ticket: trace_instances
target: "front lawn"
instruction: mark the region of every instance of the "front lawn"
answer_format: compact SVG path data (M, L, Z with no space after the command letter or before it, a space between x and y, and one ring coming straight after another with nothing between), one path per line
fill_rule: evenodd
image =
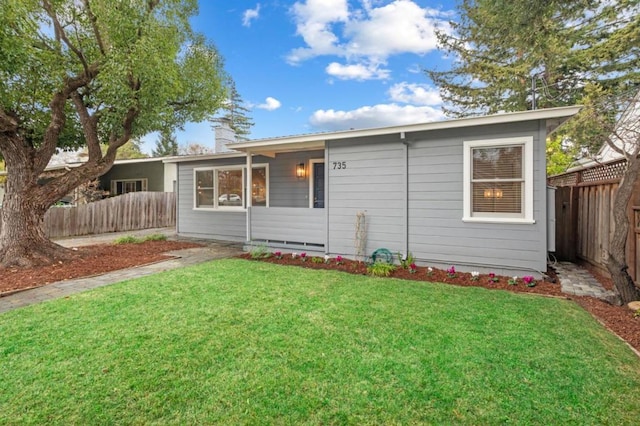
M480 289L369 277L230 259L168 272L0 315L0 424L197 424L497 424L637 424L640 413L636 390L640 388L640 360L622 343L571 301Z

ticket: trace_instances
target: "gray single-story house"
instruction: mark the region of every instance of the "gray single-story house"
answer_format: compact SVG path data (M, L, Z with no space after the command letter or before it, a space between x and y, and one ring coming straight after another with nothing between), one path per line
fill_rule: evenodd
M177 231L179 235L246 243L247 247L265 245L273 250L304 251L314 254L340 255L355 258L371 255L376 249L385 248L394 253L410 253L422 264L443 267L454 265L461 270L493 271L504 274L540 274L546 270L549 222L554 223L548 212L546 177L545 141L548 134L578 111L579 107L558 108L381 128L291 136L234 143L230 146L235 152L219 154L170 158L163 161L177 164Z

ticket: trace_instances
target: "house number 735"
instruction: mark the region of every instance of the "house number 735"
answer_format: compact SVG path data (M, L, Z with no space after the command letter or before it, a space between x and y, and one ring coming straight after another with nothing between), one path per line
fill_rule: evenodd
M343 162L332 162L333 168L334 169L345 169L347 168L347 164L346 161L341 161Z

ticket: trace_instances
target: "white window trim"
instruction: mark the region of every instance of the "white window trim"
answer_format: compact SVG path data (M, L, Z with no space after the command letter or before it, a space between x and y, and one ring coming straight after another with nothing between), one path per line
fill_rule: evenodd
M251 194L246 181L246 165L220 165L222 166L210 167L199 167L193 169L193 210L204 211L223 211L227 212L232 211L239 211L246 212L246 198L248 193ZM219 206L218 184L218 171L227 171L229 170L241 170L243 186L242 190L243 202L243 206ZM197 172L201 172L203 171L212 171L214 175L214 195L213 199L214 205L213 207L201 207L197 206L197 198L196 194L197 186ZM269 163L256 163L252 165L252 169L261 168L266 168L266 189L267 193L266 202L266 207L269 206Z
M310 159L307 166L309 171L309 208L314 208L313 203L314 203L313 196L313 190L315 178L314 169L314 164L321 163L325 163L325 158L319 158L317 159Z
M503 138L498 139L466 141L462 142L464 147L463 160L463 222L532 224L536 222L533 217L533 188L534 184L533 179L534 175L533 170L533 136L527 136L523 137ZM523 213L515 215L506 214L488 213L473 214L472 209L471 197L472 193L471 189L472 149L480 147L495 147L508 146L511 145L523 145L524 185L523 204Z
M132 178L130 179L115 179L111 180L111 194L114 195L119 195L121 194L117 194L117 185L120 181L122 183L129 182L136 182L141 181L141 188L142 188L140 192L147 191L148 189L148 179L146 178ZM137 192L139 191L134 191Z

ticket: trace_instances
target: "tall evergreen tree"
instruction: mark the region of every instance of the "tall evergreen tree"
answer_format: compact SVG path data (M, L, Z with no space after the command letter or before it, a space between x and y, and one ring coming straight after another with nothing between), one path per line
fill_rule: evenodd
M172 132L167 130L160 131L160 137L156 142L156 146L154 150L152 150L152 157L171 156L178 155L178 149L179 151L177 140L175 136Z
M511 1L481 0L463 0L459 6L459 22L451 22L452 32L438 32L439 45L454 60L450 70L427 70L428 75L441 90L446 112L453 116L462 116L532 109L534 103L532 86L535 86L535 103L538 109L580 103L587 83L597 82L608 93L622 92L640 79L638 31L638 0L580 0L567 2L515 0Z
M250 134L250 130L254 123L248 115L250 109L244 106L244 102L237 90L234 82L230 81L228 84L228 89L229 91L227 100L222 108L224 112L221 116L215 118L211 121L218 122L222 119L226 120L234 131L238 141L248 139Z

